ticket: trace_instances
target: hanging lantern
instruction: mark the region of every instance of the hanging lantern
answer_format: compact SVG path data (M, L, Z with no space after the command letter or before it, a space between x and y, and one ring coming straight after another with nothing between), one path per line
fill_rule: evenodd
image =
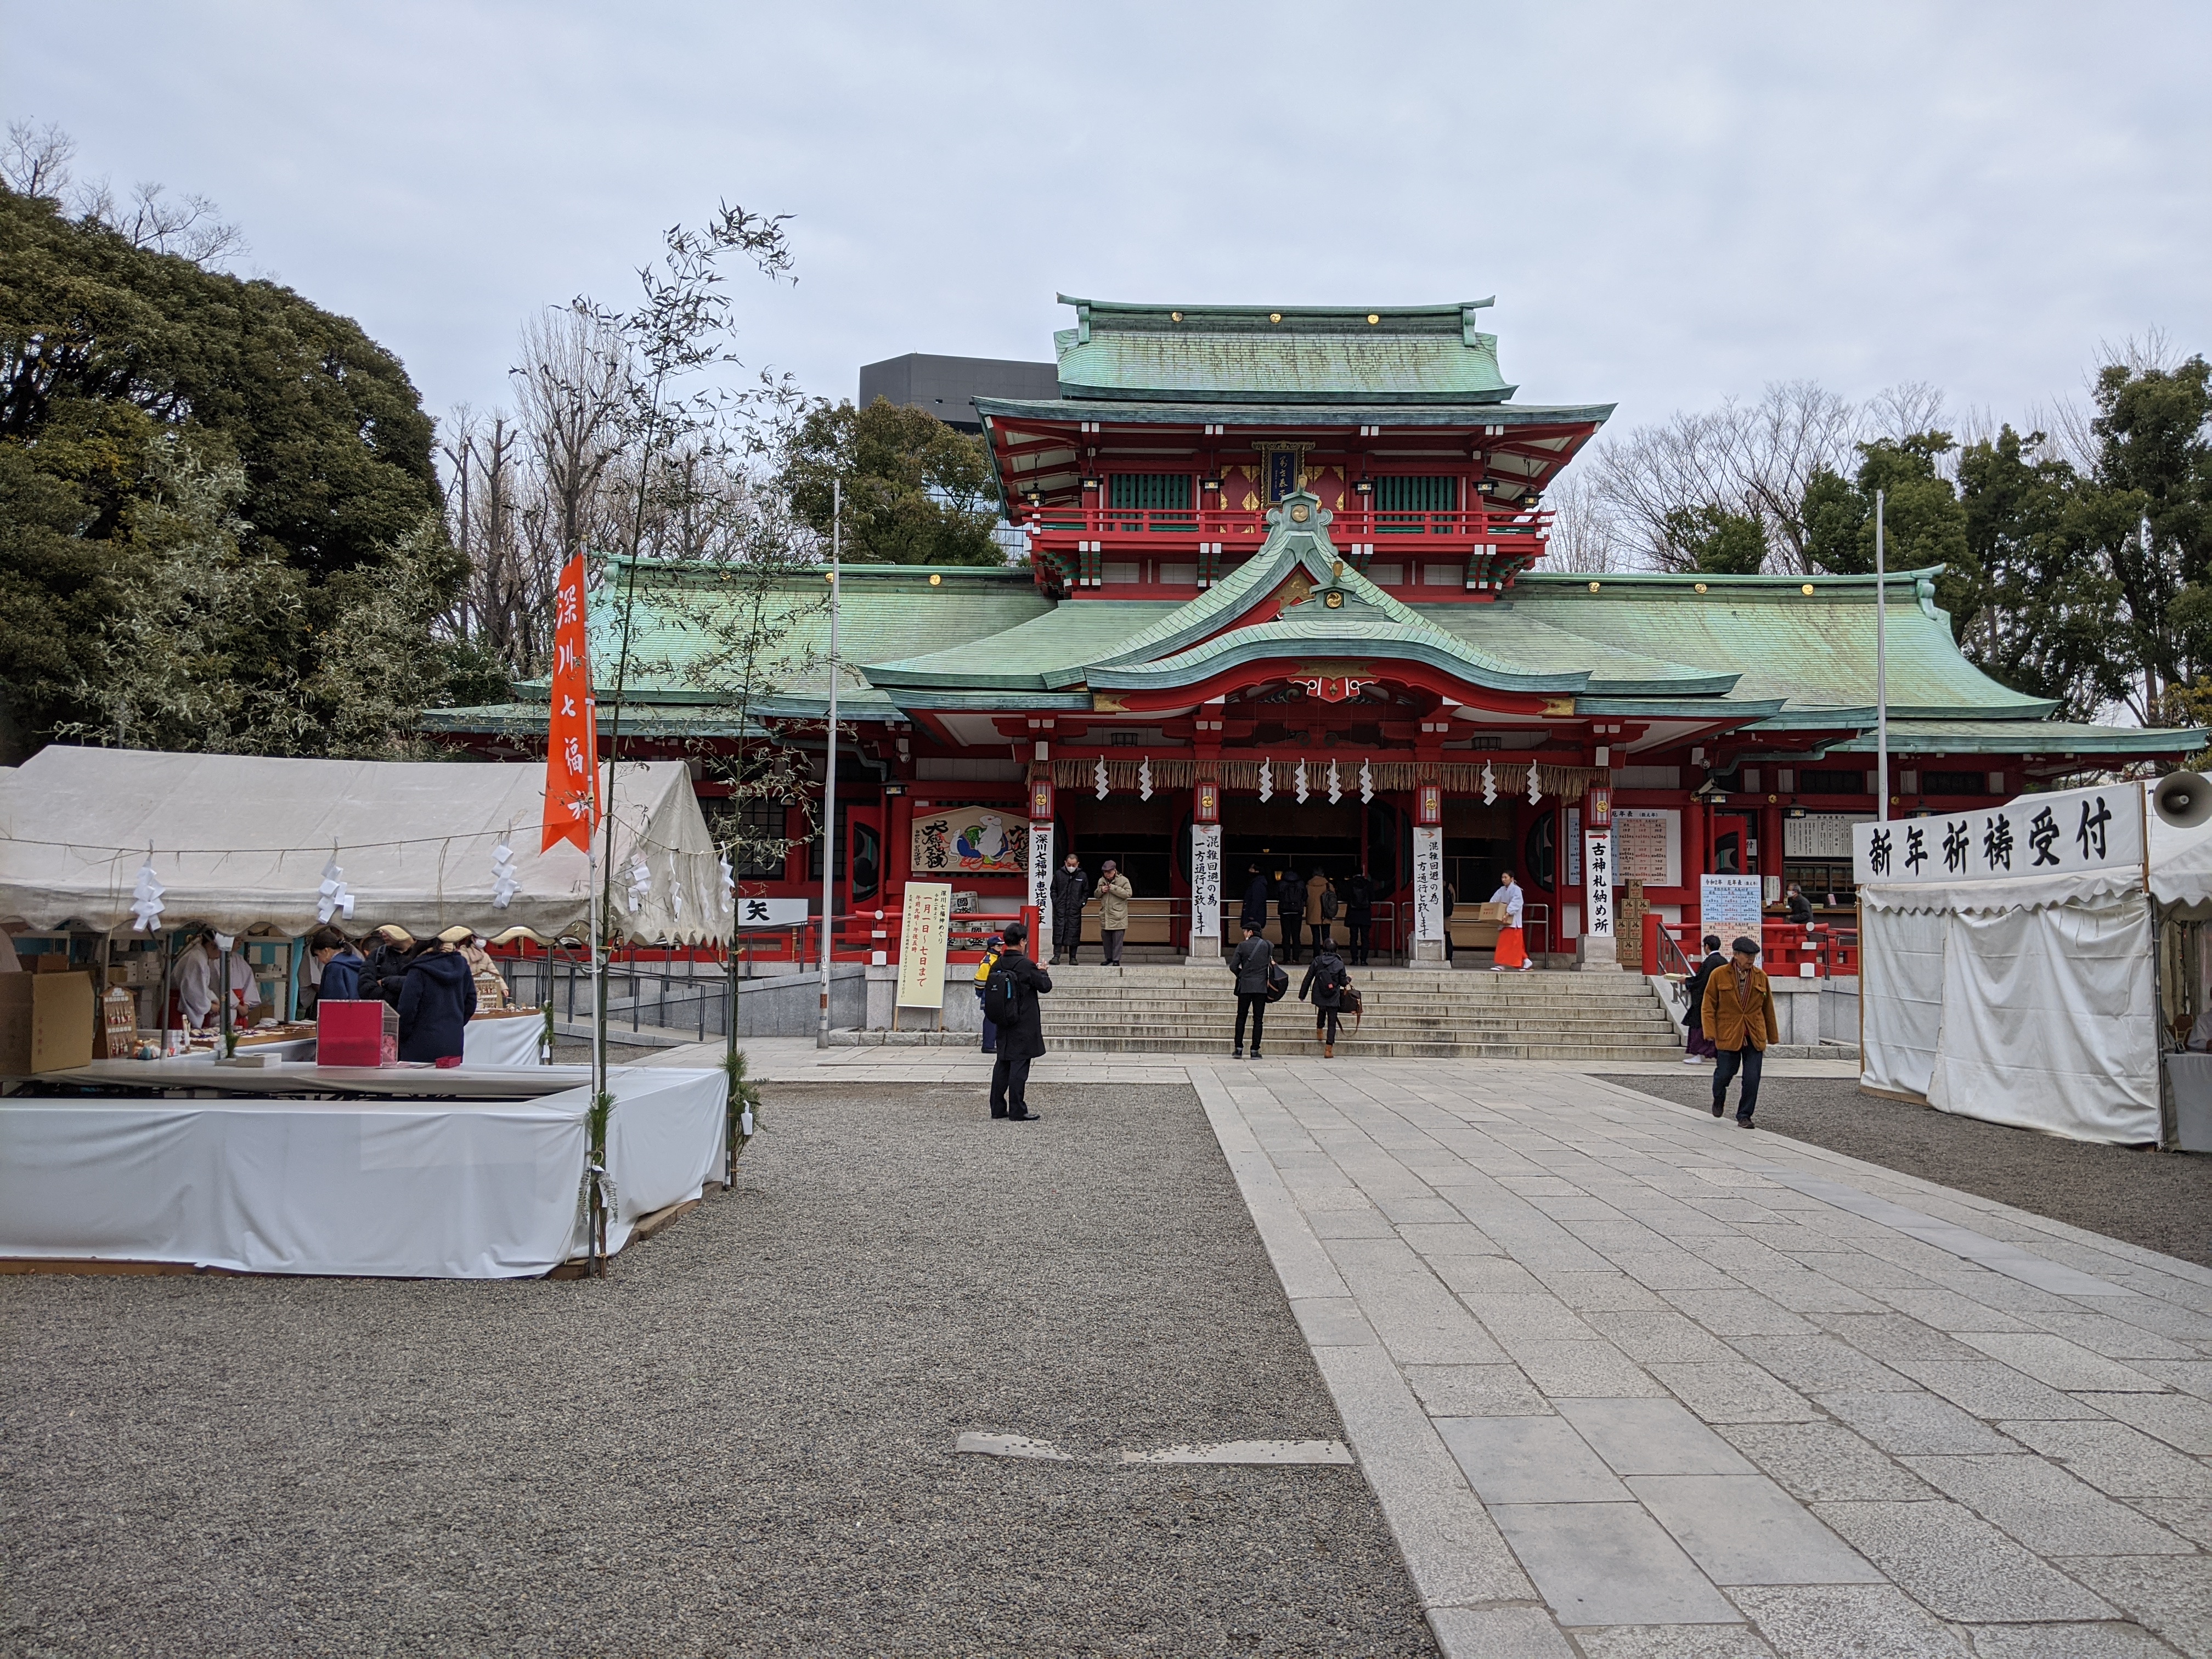
M1219 787L1215 780L1201 780L1195 784L1194 816L1196 823L1212 823L1218 821Z
M1417 793L1417 823L1425 827L1442 824L1442 793L1440 785L1431 783L1419 785Z
M151 933L157 930L160 919L165 908L161 899L166 890L155 878L150 848L147 860L139 871L134 886L131 909L135 918L133 930Z

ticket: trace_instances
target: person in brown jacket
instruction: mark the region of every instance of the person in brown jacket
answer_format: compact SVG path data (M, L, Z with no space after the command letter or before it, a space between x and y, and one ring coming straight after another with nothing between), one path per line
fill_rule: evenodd
M1729 1084L1741 1068L1743 1079L1736 1121L1742 1128L1753 1128L1765 1049L1780 1038L1767 975L1755 965L1759 946L1749 937L1735 939L1732 960L1715 969L1707 980L1701 1006L1701 1028L1718 1050L1712 1090L1712 1115L1723 1115Z

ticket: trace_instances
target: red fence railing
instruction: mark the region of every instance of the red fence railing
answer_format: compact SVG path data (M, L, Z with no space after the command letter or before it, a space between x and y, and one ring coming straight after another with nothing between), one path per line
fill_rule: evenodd
M1804 925L1766 918L1761 925L1761 965L1771 977L1790 978L1856 977L1859 971L1859 945L1856 929L1819 922ZM1675 942L1682 957L1692 964L1701 957L1705 925L1698 922L1668 922L1655 914L1645 914L1642 946L1644 972L1653 974L1680 970L1673 954L1662 949L1662 934ZM1732 939L1723 930L1723 950L1728 949Z

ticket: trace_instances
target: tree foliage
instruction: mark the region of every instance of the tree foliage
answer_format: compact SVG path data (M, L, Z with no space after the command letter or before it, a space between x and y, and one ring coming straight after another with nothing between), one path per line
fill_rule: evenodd
M95 220L67 218L55 199L0 189L0 697L17 751L60 734L94 741L284 754L391 754L407 745L415 708L447 701L453 675L480 667L467 653L431 641L429 620L448 604L462 572L441 530L429 422L400 364L353 324L268 281L245 281L143 246ZM157 617L179 629L173 651Z
M1675 508L1668 513L1664 522L1665 542L1672 557L1684 568L1702 573L1739 575L1759 574L1767 553L1765 528L1758 518L1708 504Z
M834 481L842 481L844 556L857 562L904 564L994 565L1005 563L1005 553L991 535L1000 519L998 490L982 440L956 431L927 410L895 405L880 397L865 409L817 400L799 422L783 463L782 477L795 511L821 536L831 533Z

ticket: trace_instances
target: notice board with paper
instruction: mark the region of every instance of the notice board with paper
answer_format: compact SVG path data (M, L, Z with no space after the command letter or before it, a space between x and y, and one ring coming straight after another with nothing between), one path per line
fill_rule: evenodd
M898 1006L916 1006L941 1010L953 890L949 884L909 882L905 884L896 1000Z

